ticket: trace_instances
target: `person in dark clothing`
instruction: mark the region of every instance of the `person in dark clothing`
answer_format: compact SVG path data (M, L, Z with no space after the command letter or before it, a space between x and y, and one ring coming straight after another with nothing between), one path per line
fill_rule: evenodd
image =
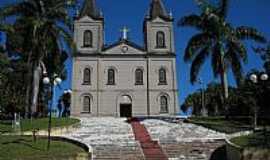
M60 102L62 102L60 98L58 101L57 109L58 107L58 117L61 118L62 108L62 103Z
M64 93L62 97L64 106L63 117L69 117L70 115L70 111L71 97L71 93L67 91L65 92Z

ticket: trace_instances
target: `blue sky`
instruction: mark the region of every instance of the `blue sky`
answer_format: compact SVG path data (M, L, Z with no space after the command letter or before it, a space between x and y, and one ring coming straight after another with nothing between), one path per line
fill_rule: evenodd
M138 44L143 45L143 36L142 32L143 26L143 20L149 8L150 0L97 0L97 4L102 11L105 17L105 40L106 44L110 44L118 40L120 36L120 30L123 26L127 26L130 30L129 36L130 40L135 42ZM270 38L270 0L231 0L228 21L234 26L246 25L255 27L263 33L268 38ZM189 71L190 65L183 62L183 53L189 39L196 31L190 28L178 28L175 21L175 38L177 61L178 84L179 92L179 99L182 104L187 95L197 90L201 86L197 85L191 85L189 81ZM171 10L176 21L186 15L193 13L198 13L198 9L195 4L195 0L163 0L168 11ZM249 49L249 63L243 66L246 72L254 68L262 69L262 62L259 57ZM204 82L206 84L212 81L219 81L213 78L209 62L207 62L203 67L200 73L200 76ZM62 89L70 88L71 74L71 59L69 59L67 63L67 67L69 71L69 77L66 81L62 83ZM235 82L231 73L229 75L229 83L234 86ZM11 0L1 0L0 5L13 2ZM247 43L248 48L250 48L250 43ZM56 95L60 94L59 89Z

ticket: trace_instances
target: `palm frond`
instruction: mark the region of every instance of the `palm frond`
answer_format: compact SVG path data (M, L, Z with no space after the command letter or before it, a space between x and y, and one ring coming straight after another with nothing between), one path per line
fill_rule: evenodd
M6 24L4 24L0 23L0 31L10 33L14 33L15 31L12 25Z
M187 62L192 61L192 60L198 51L199 50L203 48L204 48L205 45L210 43L210 39L208 34L204 33L200 33L202 34L197 34L192 37L189 41L187 46L185 50L184 61Z
M219 15L223 17L225 19L227 16L229 5L229 1L231 0L220 0Z
M219 74L220 74L222 69L221 58L221 47L219 43L217 43L212 49L212 57L211 62L213 73L215 78L217 78Z
M231 41L229 44L228 48L230 49L228 50L232 50L239 55L239 56L243 61L243 62L247 63L248 62L248 58L247 51L243 43L239 41Z
M241 62L239 57L235 51L231 49L230 48L226 54L225 59L225 60L228 64L229 62L235 79L238 85L240 85L243 79L243 70Z
M209 49L210 48L206 47L205 48L200 51L200 52L196 57L192 63L191 67L190 76L190 80L193 85L197 80L197 77L199 72L201 68L201 67L209 55Z
M0 18L3 19L4 19L11 16L32 16L36 13L35 11L35 7L32 1L19 1L19 2L8 5L1 8L0 13Z
M250 27L245 26L241 26L237 28L236 29L236 37L241 40L253 40L257 42L264 43L266 42L266 38L264 37L262 33L260 33L257 29Z
M194 27L198 29L201 29L202 28L201 24L202 20L200 16L193 14L191 15L182 17L178 22L177 24L180 28L180 26L189 27Z

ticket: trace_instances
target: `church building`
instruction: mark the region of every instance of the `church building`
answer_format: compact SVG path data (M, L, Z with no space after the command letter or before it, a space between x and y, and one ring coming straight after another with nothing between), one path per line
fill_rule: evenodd
M74 116L114 116L119 117L142 116L162 116L175 115L179 113L177 78L176 73L176 60L173 23L173 19L172 14L168 13L165 8L162 0L152 0L150 6L149 12L142 22L144 41L144 45L141 46L133 42L128 36L128 29L124 27L122 37L115 43L108 45L104 43L104 18L96 5L95 0L85 0L82 8L74 24L74 41L77 48L77 52L73 58L73 70L72 87L73 93L72 97L71 114Z

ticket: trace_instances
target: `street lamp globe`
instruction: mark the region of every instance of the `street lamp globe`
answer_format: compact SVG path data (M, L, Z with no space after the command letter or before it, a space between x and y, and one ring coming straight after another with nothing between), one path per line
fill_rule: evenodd
M55 80L56 84L58 85L62 82L61 78L57 77Z
M69 89L67 92L67 93L72 94L72 90Z
M250 79L253 83L257 83L258 82L258 78L256 74L252 74L250 75Z
M267 81L269 77L268 75L264 73L265 74L262 74L260 78L261 78L262 81Z
M50 83L50 79L48 77L44 77L43 80L43 84L48 85Z

